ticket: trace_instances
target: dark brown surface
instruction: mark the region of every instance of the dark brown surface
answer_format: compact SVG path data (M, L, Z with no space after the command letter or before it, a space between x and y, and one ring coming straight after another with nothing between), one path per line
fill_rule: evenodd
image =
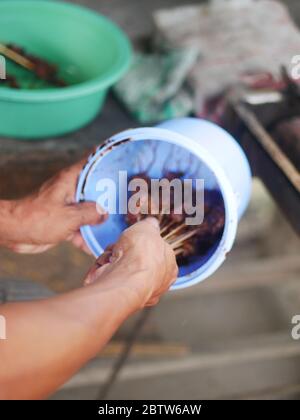
M274 128L273 135L277 143L283 151L290 159L293 164L294 164L298 171L300 171L300 120L299 116L294 118L288 119L280 123Z
M300 236L300 205L299 182L299 173L289 160L282 150L267 150L263 145L263 139L264 133L260 133L260 127L264 129L270 124L271 116L278 115L278 117L284 112L284 108L283 104L272 104L264 105L254 108L245 104L233 103L228 110L225 126L239 142L247 155L253 174L261 178L274 199L293 228ZM245 116L240 113L245 111ZM253 122L251 119L252 114L254 118ZM266 139L272 141L272 137ZM269 136L267 130L265 135ZM272 143L276 144L275 139ZM255 132L257 127L257 134Z

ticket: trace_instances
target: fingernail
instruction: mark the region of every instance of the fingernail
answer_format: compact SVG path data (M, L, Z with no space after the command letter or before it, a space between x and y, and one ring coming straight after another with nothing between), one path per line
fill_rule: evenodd
M96 209L99 215L103 216L104 215L108 215L108 212L102 207L97 203L96 205Z
M119 261L122 257L123 256L123 252L121 250L117 250L119 251L113 252L114 253L110 256L109 261L111 263L115 263Z

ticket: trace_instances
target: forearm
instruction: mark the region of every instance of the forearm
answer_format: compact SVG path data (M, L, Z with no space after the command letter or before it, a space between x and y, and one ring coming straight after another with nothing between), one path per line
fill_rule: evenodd
M127 317L137 309L135 297L130 290L124 287L111 288L107 286L94 285L46 300L29 303L6 304L0 307L0 313L5 316L7 324L7 339L0 341L0 399L36 399L43 398L53 392L79 369L83 365L97 354ZM116 275L111 273L107 277Z

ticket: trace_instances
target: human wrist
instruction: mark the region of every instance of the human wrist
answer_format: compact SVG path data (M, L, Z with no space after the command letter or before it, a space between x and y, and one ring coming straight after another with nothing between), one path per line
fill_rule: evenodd
M111 325L117 328L129 317L140 309L136 295L126 286L112 284L111 278L107 278L104 275L100 282L91 285L82 289L78 289L70 293L73 293L80 297L76 310L76 316L80 321L86 331L90 331L90 333L97 332L103 328L103 319L106 318L106 326ZM82 310L78 310L82 303Z
M19 205L19 202L14 200L0 200L0 245L5 246L9 246L15 242L16 240L18 228L18 218L16 214L16 210Z
M39 213L39 208L35 200L35 195L30 195L30 196L17 200L6 200L0 201L0 244L9 247L13 247L21 243L33 243L33 237L32 233L36 225L36 221L40 218Z

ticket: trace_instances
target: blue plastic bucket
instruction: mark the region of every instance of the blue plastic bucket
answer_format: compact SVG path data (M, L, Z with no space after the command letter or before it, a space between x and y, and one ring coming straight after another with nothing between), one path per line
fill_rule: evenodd
M140 128L127 130L113 136L97 149L95 153L90 156L79 178L76 196L77 201L97 201L99 196L97 189L98 182L107 178L111 179L119 192L128 185L120 185L119 175L120 171L126 171L131 176L145 171L151 178L161 178L168 171L180 171L184 173L186 178L204 179L205 188L219 190L223 198L225 213L225 226L221 239L206 254L190 264L179 268L179 277L171 289L178 289L191 286L207 278L217 270L225 260L227 254L231 249L235 239L238 222L248 204L251 192L251 172L246 156L236 141L225 131L216 125L203 120L192 118L185 118L168 121L155 128ZM96 257L100 256L105 248L112 243L116 242L127 225L123 214L112 214L103 225L82 227L81 232L89 248Z

